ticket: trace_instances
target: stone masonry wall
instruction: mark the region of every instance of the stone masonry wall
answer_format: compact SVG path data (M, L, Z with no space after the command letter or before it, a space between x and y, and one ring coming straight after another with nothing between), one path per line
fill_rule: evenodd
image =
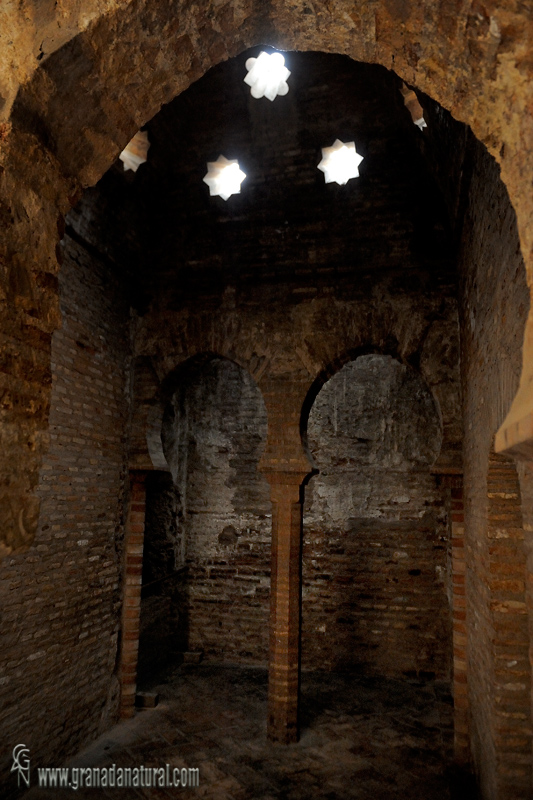
M498 167L481 147L475 144L471 151L471 178L465 214L460 256L462 273L462 346L461 359L464 394L465 441L464 446L464 488L465 510L467 659L472 751L484 799L528 798L532 792L530 664L525 595L526 557L518 480L512 461L491 455L494 434L502 422L519 383L523 328L530 304L516 228L515 215L499 177Z
M63 243L64 259L60 274L62 326L52 337L53 382L50 421L50 447L42 466L39 487L41 512L36 540L27 553L8 558L1 575L4 601L2 607L3 644L0 659L0 682L5 690L0 722L5 759L15 744L23 741L31 750L32 765L60 765L63 752L73 752L117 720L118 684L116 677L122 559L121 542L123 521L125 436L128 413L126 370L129 354L128 312L109 265L97 260L67 236ZM9 797L15 782L10 780L1 797ZM9 775L9 767L2 761L2 774Z
M444 490L430 470L440 451L441 429L438 412L430 391L417 373L390 357L367 355L347 364L322 387L311 410L307 428L310 448L319 474L312 478L306 490L304 511L302 668L341 669L359 666L384 674L431 674L449 678L451 650L446 515Z

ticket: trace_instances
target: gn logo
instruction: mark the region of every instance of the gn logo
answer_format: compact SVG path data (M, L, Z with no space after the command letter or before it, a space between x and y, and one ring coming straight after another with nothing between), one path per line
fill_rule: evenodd
M18 744L13 751L13 764L10 772L18 771L18 786L21 786L21 777L28 788L30 784L30 766L29 749L23 744Z

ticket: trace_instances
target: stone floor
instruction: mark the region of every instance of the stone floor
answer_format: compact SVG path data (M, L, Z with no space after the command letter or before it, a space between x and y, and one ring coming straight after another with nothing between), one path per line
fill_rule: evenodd
M475 794L467 776L458 774L452 767L452 707L446 686L437 682L402 682L362 675L303 674L302 685L301 741L288 747L266 742L266 671L258 669L203 665L179 667L157 689L161 698L158 707L138 712L134 719L118 725L70 762L70 766L143 766L199 767L199 788L102 789L52 790L33 789L24 797L48 799L69 795L78 798L171 798L217 800L306 800L313 798L332 800L474 800Z

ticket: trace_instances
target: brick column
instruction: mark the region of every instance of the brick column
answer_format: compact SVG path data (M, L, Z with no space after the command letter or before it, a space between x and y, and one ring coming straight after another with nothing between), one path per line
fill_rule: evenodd
M301 563L302 513L300 490L303 480L313 469L302 446L300 427L302 406L309 389L309 375L303 371L300 377L288 381L284 373L264 379L261 386L267 412L269 430L267 443L259 467L270 484L272 505L271 588L269 659L269 690L267 735L270 740L287 744L298 740L298 722L300 651Z
M449 478L450 497L452 560L452 607L453 629L452 633L453 647L453 687L454 709L454 751L456 760L464 765L470 761L469 717L467 677L467 650L466 599L466 565L464 541L465 534L462 477Z
M307 473L280 472L266 474L271 486L272 512L272 554L268 706L268 737L273 741L287 744L298 740L298 716L300 669L301 557L302 511L300 496L300 486Z
M139 638L142 573L146 496L145 482L146 471L130 471L130 493L128 513L125 532L124 576L123 583L124 587L122 619L122 642L120 666L120 682L121 690L120 713L121 718L127 718L134 715Z

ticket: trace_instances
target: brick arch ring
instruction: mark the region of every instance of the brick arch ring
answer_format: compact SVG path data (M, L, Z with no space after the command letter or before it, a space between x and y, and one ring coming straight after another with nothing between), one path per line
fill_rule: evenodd
M313 461L307 441L307 428L310 412L321 390L329 380L335 376L348 363L356 361L360 357L366 355L373 355L390 356L398 363L408 368L418 376L425 386L433 401L442 436L441 447L444 443L445 429L442 410L438 395L430 378L423 369L417 369L404 357L399 353L398 347L381 347L369 345L362 345L356 348L346 350L320 370L310 387L302 406L300 422L300 432L306 451L311 462Z

